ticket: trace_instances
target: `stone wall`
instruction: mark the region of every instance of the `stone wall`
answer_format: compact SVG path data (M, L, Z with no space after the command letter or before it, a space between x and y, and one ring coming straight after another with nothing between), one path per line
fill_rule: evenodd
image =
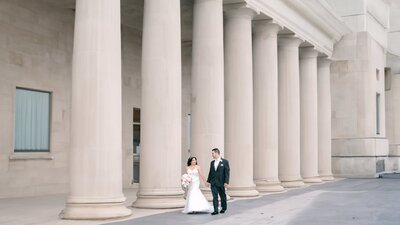
M344 0L327 0L327 1L337 13L341 16L344 23L355 33L359 32L368 31L371 36L381 45L385 48L387 47L387 29L389 26L389 19L388 15L389 11L389 5L383 1L375 0L350 0L352 1Z
M187 160L190 154L190 144L191 110L191 89L192 59L192 40L193 6L193 0L189 0L185 1L181 1L181 28L182 50L182 161L182 172L186 172Z
M18 1L8 0L0 2L0 125L0 198L9 197L61 193L68 192L68 159L70 132L71 75L71 68L73 33L74 11L66 9L61 9L35 1ZM21 155L14 154L14 119L16 87L20 87L51 92L51 113L50 154L33 153Z
M384 71L385 63L385 53L384 49L372 36L369 32L359 32L346 35L336 46L333 57L335 61L331 66L332 100L332 168L334 175L338 176L355 177L375 177L383 169L380 165L388 154L388 142L386 138L385 113L385 91L384 87L385 77ZM379 130L377 127L377 108L376 97L380 93L379 118Z
M392 0L392 6L390 9L390 25L388 35L388 52L392 53L398 57L400 56L400 42L398 41L400 38L400 2ZM399 63L400 61L398 58L397 63L397 68L399 68L400 67ZM395 72L398 73L400 72Z
M400 120L399 116L400 110L400 104L398 104L400 101L400 74L391 74L391 81L390 90L386 90L386 98L387 102L386 106L387 126L386 124L387 130L387 134L389 142L389 156L387 160L387 172L400 172Z
M190 154L190 128L191 124L190 120L191 116L190 117L191 111L191 76L192 70L191 72L192 66L191 68L192 62L192 46L191 42L187 42L182 45L182 163L181 161L182 168L182 172L186 171L187 160Z
M125 188L130 187L135 187L132 182L133 178L133 108L141 108L141 49L142 47L141 30L136 29L128 26L122 26L122 34L121 32L122 40L122 141L123 173L123 183Z
M0 2L0 125L0 198L41 195L69 192L69 163L71 96L71 81L74 23L74 10L55 5L49 4L37 0L33 1L29 0L19 1L8 0ZM127 21L122 27L122 123L123 178L124 188L135 187L132 183L133 173L133 148L132 139L133 107L141 108L141 64L142 14L143 1L130 6L137 10L137 14L123 14L122 22ZM50 154L43 154L33 153L21 155L13 154L15 91L16 87L21 87L52 92Z

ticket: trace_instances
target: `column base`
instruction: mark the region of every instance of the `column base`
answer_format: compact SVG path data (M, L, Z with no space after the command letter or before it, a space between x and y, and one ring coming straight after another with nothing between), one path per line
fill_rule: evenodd
M305 186L304 182L301 180L296 180L294 181L281 181L281 185L285 188L292 188L301 187Z
M282 192L284 191L284 187L282 187L280 182L278 181L274 181L256 180L255 182L256 186L256 190L259 192Z
M90 220L109 219L125 217L130 216L133 212L122 204L124 203L91 203L87 204L83 203L67 203L65 209L61 212L59 216L63 219L76 220Z
M320 178L322 181L332 181L336 178L334 178L333 175L321 175Z
M259 192L254 188L256 187L229 187L228 190L228 194L233 197L255 197L259 196Z
M185 206L185 200L183 196L184 195L138 195L138 197L136 201L131 205L136 208L153 209L166 209L181 208Z
M306 183L322 183L322 179L319 177L311 177L307 178L303 177L303 182Z

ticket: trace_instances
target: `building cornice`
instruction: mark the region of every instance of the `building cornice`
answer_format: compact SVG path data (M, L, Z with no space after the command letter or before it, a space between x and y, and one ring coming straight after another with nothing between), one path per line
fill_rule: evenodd
M334 44L341 39L343 35L352 32L343 22L340 17L333 13L333 9L323 0L245 0L241 1L235 0L225 0L224 3L232 3L245 2L249 8L266 15L270 17L279 24L294 32L298 37L310 43L319 51L329 56L332 55Z

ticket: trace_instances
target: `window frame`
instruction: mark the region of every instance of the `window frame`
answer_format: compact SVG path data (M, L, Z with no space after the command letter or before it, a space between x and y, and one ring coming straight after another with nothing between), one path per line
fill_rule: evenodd
M381 111L380 107L381 103L381 94L377 92L376 95L376 105L375 103L376 107L376 116L375 114L376 118L376 135L380 135L381 134L380 129L381 131L381 124L380 117Z
M139 151L136 151L136 146L135 146L133 141L132 140L133 150L133 162L132 167L133 171L131 184L139 184L140 182L140 147L139 147ZM135 136L135 131L134 127L137 126L139 126L139 144L138 146L140 146L141 138L141 108L137 107L133 107L132 116L132 132L133 130L132 136L133 140ZM135 168L136 166L138 170L136 171L135 172ZM135 115L138 115L138 117L135 117ZM138 121L135 120L138 119ZM137 174L137 178L136 176Z
M51 141L52 133L51 135L52 121L52 112L53 92L51 91L47 91L38 89L16 86L14 90L15 90L14 94L14 108L13 135L13 153L16 154L46 154L51 153ZM16 111L17 97L16 97L18 88L20 90L32 91L35 92L39 92L48 94L49 99L48 114L48 128L47 126L48 132L48 139L47 141L48 149L32 150L34 149L26 149L20 150L16 149L16 118Z

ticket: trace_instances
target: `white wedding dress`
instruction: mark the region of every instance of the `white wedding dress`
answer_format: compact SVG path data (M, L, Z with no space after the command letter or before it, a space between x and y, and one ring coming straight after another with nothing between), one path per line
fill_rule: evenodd
M189 185L186 198L186 202L185 207L183 211L183 213L201 212L208 212L206 213L212 212L212 207L200 190L200 184L199 173L196 167L194 170L188 169L187 173L192 179L191 183Z

